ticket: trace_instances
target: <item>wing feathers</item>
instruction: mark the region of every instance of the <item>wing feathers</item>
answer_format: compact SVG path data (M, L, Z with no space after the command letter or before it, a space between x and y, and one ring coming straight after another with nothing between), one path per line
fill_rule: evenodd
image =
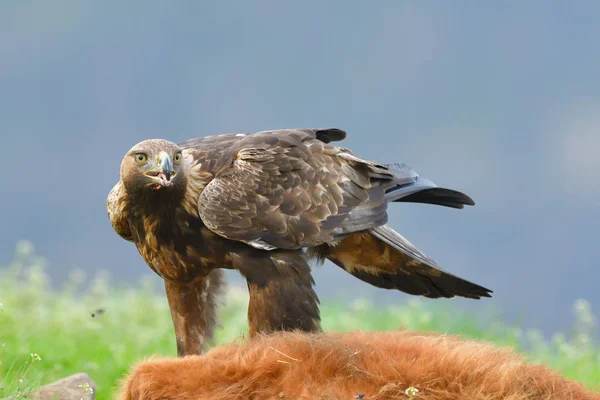
M365 166L360 164L356 164L342 163L341 168L344 175L361 188L363 189L371 187L371 180L369 175Z
M439 187L432 181L421 177L406 164L392 164L388 166L394 173L395 186L387 190L385 195L388 202L412 202L433 204L462 209L466 205L475 205L474 201L467 195L458 191Z
M213 180L204 187L198 202L198 213L208 228L214 232L229 239L245 241L261 239L267 245L279 248L294 249L338 240L351 233L379 227L387 222L387 202L421 202L461 208L466 204L474 204L469 197L459 192L439 187L434 183L421 177L406 164L381 164L363 159L342 148L328 145L330 141L343 140L346 132L336 129L287 129L274 131L265 131L241 136L227 148L213 150L222 156L210 155L209 160L231 160L229 165L209 161L210 165L220 166ZM405 251L411 251L410 242L402 242ZM230 144L231 136L224 138Z
M126 210L125 191L121 182L116 183L109 193L106 202L106 206L109 219L113 228L117 234L127 241L133 241L133 237L129 223Z
M346 138L346 132L340 129L332 128L330 129L320 129L314 130L316 134L316 138L321 141L325 143L329 143L333 141L340 141Z
M412 258L420 262L433 268L439 268L436 262L431 258L427 256L403 236L399 233L395 231L387 225L383 225L370 230L370 233L375 237L393 247Z
M432 188L424 189L418 192L413 193L394 201L399 202L409 202L439 205L459 209L463 209L465 205L475 205L475 201L467 195L461 192L455 190L436 187L437 188Z
M444 297L448 298L456 296L477 299L484 297L490 297L491 290L470 282L446 272L437 267L433 260L429 259L411 245L413 253L421 255L418 259L411 257L396 247L398 238L394 235L390 238L389 232L384 232L387 240L382 240L371 233L361 232L352 234L343 239L335 246L320 246L309 251L310 255L319 259L327 258L354 276L374 286L387 289L395 289L411 294L434 298ZM410 246L403 242L403 249ZM430 260L426 265L421 259Z

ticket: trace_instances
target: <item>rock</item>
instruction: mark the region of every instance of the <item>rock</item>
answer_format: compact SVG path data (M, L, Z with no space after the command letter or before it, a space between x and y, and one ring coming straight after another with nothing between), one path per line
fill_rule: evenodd
M37 392L31 394L28 398L35 400L94 400L95 398L96 386L92 379L85 373L78 373L41 387Z

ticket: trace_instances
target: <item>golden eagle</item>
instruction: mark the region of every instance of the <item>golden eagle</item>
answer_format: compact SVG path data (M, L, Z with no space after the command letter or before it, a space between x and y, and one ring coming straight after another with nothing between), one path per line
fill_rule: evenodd
M129 150L122 161L119 181L109 193L107 201L108 214L114 230L123 238L133 242L150 268L163 278L174 324L179 355L202 353L204 339L212 338L217 296L223 280L220 268L237 269L247 280L250 296L248 315L251 335L279 330L320 331L320 314L308 261L328 259L352 275L374 286L432 298L459 296L469 298L489 297L492 291L441 270L436 263L387 225L387 205L391 202L419 202L458 208L475 203L462 192L438 187L403 164L381 164L360 158L347 149L329 143L345 139L346 133L338 129L283 129L246 134L223 134L188 140L177 144L161 139L145 140Z

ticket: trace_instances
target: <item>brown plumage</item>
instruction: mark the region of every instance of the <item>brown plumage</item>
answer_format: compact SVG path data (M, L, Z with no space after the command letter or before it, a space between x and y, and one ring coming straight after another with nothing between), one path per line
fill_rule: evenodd
M230 344L214 348L205 355L182 358L160 358L140 363L132 368L121 387L120 400L190 400L277 399L361 399L368 400L407 399L405 392L410 386L419 389L414 398L420 400L597 400L600 396L576 382L565 379L554 371L543 366L530 364L512 350L497 348L491 344L445 335L402 331L398 332L366 332L315 334L282 332L256 338L246 343Z
M213 270L207 277L199 277L190 282L184 282L166 279L164 283L173 323L176 334L177 351L179 356L198 354L202 352L205 341L213 338L214 330L216 323L216 312L218 297L223 288L223 278L220 270Z
M358 278L375 286L434 298L459 296L471 298L489 297L491 291L445 272L403 237L386 225L388 202L422 202L458 208L475 203L463 193L438 187L402 164L384 165L361 159L346 149L328 144L345 138L345 132L337 129L290 129L247 134L226 134L193 139L177 144L159 139L143 141L132 148L122 160L120 179L107 198L109 218L116 232L125 239L133 242L150 268L165 279L167 292L172 312L181 355L201 352L201 339L190 340L193 335L209 336L214 319L214 296L203 296L204 287L217 287L222 278L217 268L238 269L246 278L251 295L249 311L251 334L283 329L319 330L318 302L308 264L309 258L328 259ZM198 325L193 330L185 324Z

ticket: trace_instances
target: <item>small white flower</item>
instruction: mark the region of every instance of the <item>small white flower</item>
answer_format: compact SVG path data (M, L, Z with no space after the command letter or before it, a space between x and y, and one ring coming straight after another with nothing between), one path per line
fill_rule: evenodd
M417 388L410 386L412 387L408 387L405 391L405 393L408 397L412 399L419 391Z
M90 394L90 395L94 393L94 390L87 382L81 385L78 385L79 388L82 388L85 394Z
M41 361L41 357L36 353L31 353L30 355L33 361Z

